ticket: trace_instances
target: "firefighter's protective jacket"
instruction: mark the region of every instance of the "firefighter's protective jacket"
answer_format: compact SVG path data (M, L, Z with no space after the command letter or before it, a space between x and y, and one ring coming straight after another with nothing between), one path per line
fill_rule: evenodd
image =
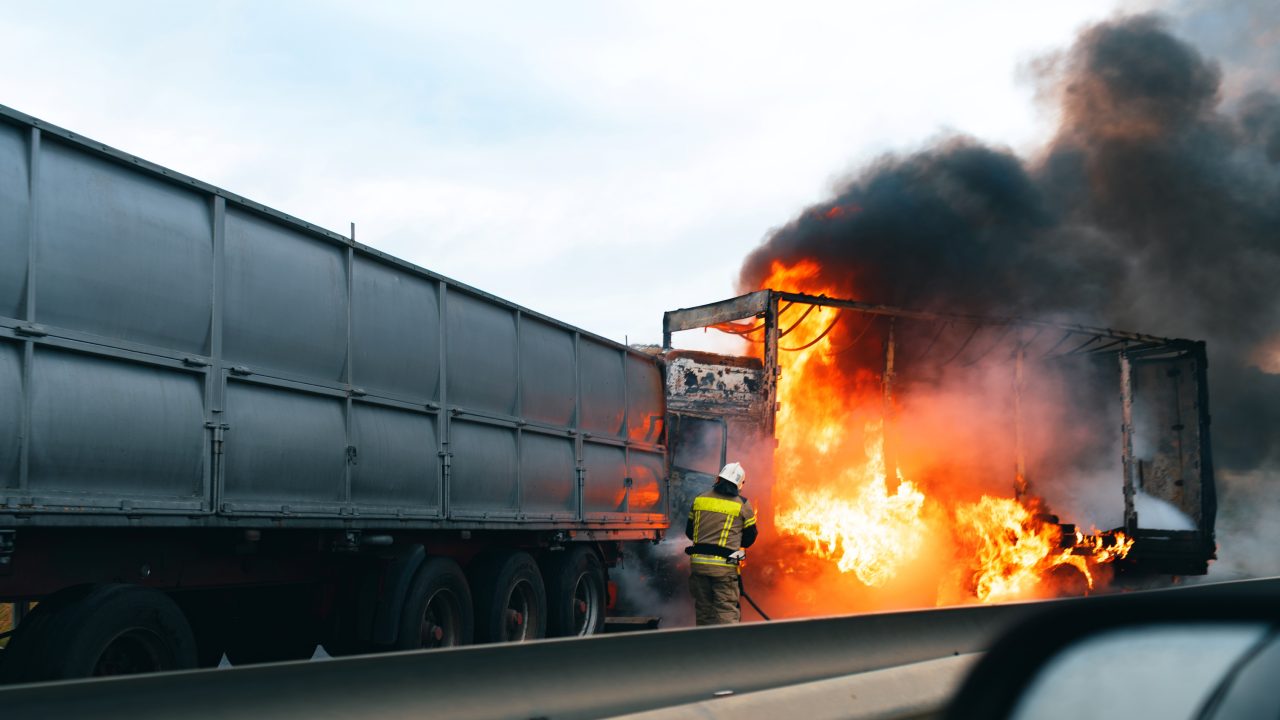
M749 547L756 541L757 533L755 512L746 497L727 495L713 489L698 496L692 504L686 527L686 534L694 543L690 550L692 569L696 572L700 566L708 569L721 567L732 568L736 565L728 556L739 549Z

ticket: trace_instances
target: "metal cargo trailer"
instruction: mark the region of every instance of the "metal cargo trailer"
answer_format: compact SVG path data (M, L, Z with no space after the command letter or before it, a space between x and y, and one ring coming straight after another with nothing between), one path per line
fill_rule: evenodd
M664 526L663 382L658 360L448 279L236 196L4 109L0 133L0 526L167 524L248 527L259 517L274 527L399 527L617 529L634 538Z
M436 646L601 631L604 622L607 574L626 541L657 540L669 522L663 361L474 289L248 200L0 106L0 602L42 601L0 655L0 680L30 680L102 672L104 667L182 668L196 661L182 641L150 647L153 636L193 637L201 662L283 659L309 655L319 640L333 653ZM140 605L170 626L144 628L138 658L118 644L64 652L117 610Z

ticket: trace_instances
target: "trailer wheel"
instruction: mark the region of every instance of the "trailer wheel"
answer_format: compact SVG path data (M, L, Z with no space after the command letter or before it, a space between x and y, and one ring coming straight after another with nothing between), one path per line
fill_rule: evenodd
M473 600L466 577L455 561L444 557L430 557L417 570L406 597L395 648L399 650L448 647L471 644L474 634Z
M62 591L41 603L21 625L24 629L14 635L10 648L6 650L2 673L4 682L23 682L121 675L193 668L197 665L196 647L191 628L182 612L170 598L157 590L124 584L103 584L77 587Z
M31 664L28 655L39 652L44 643L43 638L45 634L44 627L63 596L70 590L75 592L79 597L88 586L79 586L61 591L43 599L32 608L14 629L5 648L0 654L0 684L18 683L27 681L27 671Z
M600 558L591 548L576 544L561 552L552 553L545 564L548 606L547 634L552 637L593 635L603 632L605 621L606 591L606 575Z
M537 564L528 553L516 551L493 555L473 562L472 569L475 609L475 636L477 642L519 642L545 637L546 621L546 590Z

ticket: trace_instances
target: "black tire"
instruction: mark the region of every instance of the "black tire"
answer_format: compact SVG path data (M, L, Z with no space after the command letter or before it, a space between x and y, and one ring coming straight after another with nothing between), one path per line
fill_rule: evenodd
M165 594L157 590L124 584L100 584L72 588L60 592L40 603L11 639L10 648L6 650L0 677L4 682L28 682L143 673L195 668L197 664L196 645L189 623L177 605Z
M43 638L44 632L43 628L60 604L60 599L73 590L78 598L92 586L77 586L44 598L30 610L14 630L3 652L0 652L0 684L7 684L24 682L27 668L32 665L27 658L29 654L39 651L45 644Z
M449 647L471 644L474 636L474 614L473 601L466 577L455 561L444 557L429 557L418 570L407 593L400 620L399 633L393 648L400 650Z
M477 643L529 641L545 637L546 625L546 590L537 564L527 552L516 551L498 553L472 562L471 573L475 613L475 639Z
M605 625L605 610L607 602L606 574L599 556L589 547L574 545L562 551L550 553L544 565L548 602L547 633L548 637L564 637L585 636L602 633Z

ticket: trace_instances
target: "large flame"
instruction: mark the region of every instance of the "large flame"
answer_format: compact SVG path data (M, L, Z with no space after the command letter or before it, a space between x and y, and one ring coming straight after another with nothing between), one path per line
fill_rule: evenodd
M841 572L852 572L866 585L877 588L893 578L899 567L915 558L921 548L925 527L920 514L926 497L909 482L900 480L894 493L889 493L883 457L883 438L878 423L868 423L866 427L866 462L846 465L833 474L828 485L815 488L798 489L788 497L787 505L779 509L774 521L777 527L800 536L809 542L811 554L834 561Z
M932 554L954 555L956 571L939 581L938 602L963 601L998 602L1046 595L1049 579L1062 568L1075 568L1083 578L1085 590L1094 588L1097 565L1125 556L1133 542L1125 537L1084 536L1063 538L1062 527L1038 515L1033 502L974 493L964 500L964 492L930 493L885 461L887 429L882 418L894 409L881 391L881 367L857 367L842 358L834 336L848 338L856 332L831 333L835 324L846 321L838 308L803 306L782 311L780 325L786 334L781 343L773 500L775 529L780 535L797 538L806 555L825 562L869 588L882 588ZM854 295L853 288L829 286L816 282L821 268L812 261L787 265L775 262L765 286L776 290L845 297ZM952 478L963 488L966 478Z

